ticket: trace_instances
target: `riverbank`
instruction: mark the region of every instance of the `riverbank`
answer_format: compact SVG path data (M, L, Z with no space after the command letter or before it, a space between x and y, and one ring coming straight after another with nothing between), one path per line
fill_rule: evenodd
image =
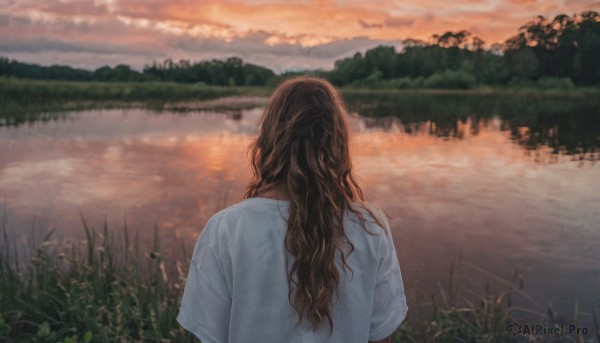
M0 77L0 126L15 126L26 122L47 121L64 117L69 112L93 109L142 108L157 111L169 110L184 111L205 109L207 101L227 97L261 98L266 99L273 89L269 87L232 87L160 82L92 82L30 80ZM379 101L383 111L389 115L387 105L391 103L401 107L410 107L410 112L426 113L452 110L454 115L460 115L466 111L470 113L480 100L486 100L481 106L488 108L490 98L502 102L499 107L532 106L532 99L536 100L533 107L542 107L547 105L549 100L555 101L560 100L561 104L550 104L548 108L555 109L564 107L562 99L569 103L581 100L588 103L600 97L600 88L562 89L508 88L493 88L487 87L471 89L408 89L345 87L340 89L352 110L362 110L362 103ZM382 109L377 109L363 114L379 116ZM515 111L511 107L510 112L524 112L519 109Z
M268 96L274 87L226 86L218 86L199 84L188 84L168 82L89 82L67 81L34 80L0 77L0 97L10 98L14 100L25 99L44 102L57 100L78 101L117 101L136 102L143 101L162 101L173 102L191 100L203 100L235 95L256 96ZM496 87L484 86L468 89L407 88L364 86L348 86L339 88L344 93L397 93L481 95L491 94L512 95L516 93L552 95L600 94L600 88L574 88L570 89L546 87Z
M0 239L0 341L104 342L127 341L150 341L191 342L196 340L176 323L176 318L188 268L189 255L182 262L162 254L157 230L153 246L144 253L139 246L137 235L133 236L126 227L118 232L109 230L105 224L103 232L97 232L83 221L86 240L82 242L73 241L57 245L50 232L38 243L32 240L24 253L22 244L4 226ZM536 310L518 308L511 303L511 296L527 296L522 289L524 283L517 271L510 280L500 280L506 285L504 290L489 290L482 294L475 294L476 302L471 302L460 295L470 292L461 282L458 270L466 267L479 268L458 258L451 266L447 286L442 288L427 301L408 299L412 312L430 311L425 321L410 315L394 335L394 342L442 342L457 341L480 342L518 342L532 338L525 335L512 335L508 328L510 323L518 321L518 313ZM572 339L579 342L584 336L572 335ZM576 326L578 313L572 321ZM595 333L589 332L586 339ZM490 278L499 278L490 274Z
M162 110L166 104L188 101L202 101L231 96L251 96L256 95L265 96L269 93L265 88L245 87L228 87L160 82L133 82L129 83L117 82L86 82L64 81L47 81L0 78L0 125L18 125L25 122L44 121L60 118L66 112L93 109L132 108L147 108L153 110Z

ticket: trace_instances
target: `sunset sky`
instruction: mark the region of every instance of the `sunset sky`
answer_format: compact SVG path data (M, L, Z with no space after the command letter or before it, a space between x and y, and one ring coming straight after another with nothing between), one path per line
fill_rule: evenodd
M400 41L407 38L428 39L432 34L465 29L484 40L487 45L504 40L517 32L518 28L538 14L551 18L560 13L572 15L587 10L600 11L600 0L380 0L366 1L318 0L312 1L224 0L0 0L0 56L46 65L63 64L90 69L105 65L128 64L139 70L145 65L168 58L195 61L212 58L241 57L247 62L266 66L278 72L289 69L320 68L331 69L336 60L381 44L401 47Z

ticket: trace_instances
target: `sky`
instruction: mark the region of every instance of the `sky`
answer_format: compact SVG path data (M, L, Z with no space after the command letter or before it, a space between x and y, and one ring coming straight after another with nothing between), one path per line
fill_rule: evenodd
M500 43L516 33L519 27L538 15L551 18L560 13L572 15L587 10L600 11L600 0L312 0L274 1L264 0L0 0L0 56L43 65L60 64L89 69L107 65L127 64L138 70L149 64L167 59L197 61L216 58L221 59L233 56L241 57L245 62L265 66L277 71L323 68L332 69L335 61L379 45L389 45L401 49L403 40L409 38L428 40L432 35L452 31L466 30L483 39L488 47L494 43Z

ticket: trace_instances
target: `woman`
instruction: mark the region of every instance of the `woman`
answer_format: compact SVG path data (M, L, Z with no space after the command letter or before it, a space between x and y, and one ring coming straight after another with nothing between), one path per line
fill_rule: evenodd
M407 307L400 269L388 223L382 212L364 202L363 193L353 177L349 149L349 131L345 107L337 91L325 80L312 77L300 77L283 82L274 92L260 121L260 133L251 146L251 162L254 178L247 188L245 200L214 215L201 233L194 251L178 318L179 323L205 343L216 342L391 342L391 335L407 315Z

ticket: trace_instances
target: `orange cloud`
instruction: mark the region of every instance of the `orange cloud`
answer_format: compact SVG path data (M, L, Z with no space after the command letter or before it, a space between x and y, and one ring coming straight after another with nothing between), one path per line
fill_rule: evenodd
M510 3L518 5L523 4L528 4L535 3L538 1L536 0L508 0Z
M330 0L280 2L276 1L253 2L228 0L224 1L206 0L201 2L193 0L131 0L59 1L55 0L36 5L16 1L11 11L15 14L23 15L31 19L52 21L59 19L93 23L113 17L128 25L139 28L153 28L160 32L169 34L216 37L227 39L244 36L251 32L269 32L274 36L268 42L298 42L305 46L319 45L334 40L365 36L373 39L396 40L411 37L424 39L435 33L470 28L475 35L484 36L494 32L490 37L481 37L487 41L495 41L514 33L523 21L538 14L554 15L561 11L572 12L586 9L580 9L561 7L554 1L546 1L543 6L532 6L538 0L508 0L504 3L498 0L457 0L450 9L443 0L419 1L413 0L400 3L393 1L348 1L343 4ZM580 0L568 0L569 7L574 7L588 3ZM557 13L539 13L540 9ZM503 25L488 19L502 21Z
M357 50L362 50L374 44L396 44L407 37L426 40L433 34L466 29L490 44L503 41L516 33L519 27L538 14L551 17L561 13L570 14L587 10L600 10L600 3L596 0L458 0L448 6L447 0L403 0L348 1L326 0L303 1L181 0L51 0L40 2L14 0L0 9L0 42L44 39L135 47L152 48L161 54L196 59L201 55L184 50L182 42L194 41L196 45L221 45L221 49L214 50L214 57L229 53L241 56L257 56L254 52L264 49L278 56L287 51L289 59L311 54L309 49L339 43L343 45L358 40L365 43ZM343 48L339 54L329 54L327 63L332 67L334 58L347 53ZM236 50L231 44L241 47Z

